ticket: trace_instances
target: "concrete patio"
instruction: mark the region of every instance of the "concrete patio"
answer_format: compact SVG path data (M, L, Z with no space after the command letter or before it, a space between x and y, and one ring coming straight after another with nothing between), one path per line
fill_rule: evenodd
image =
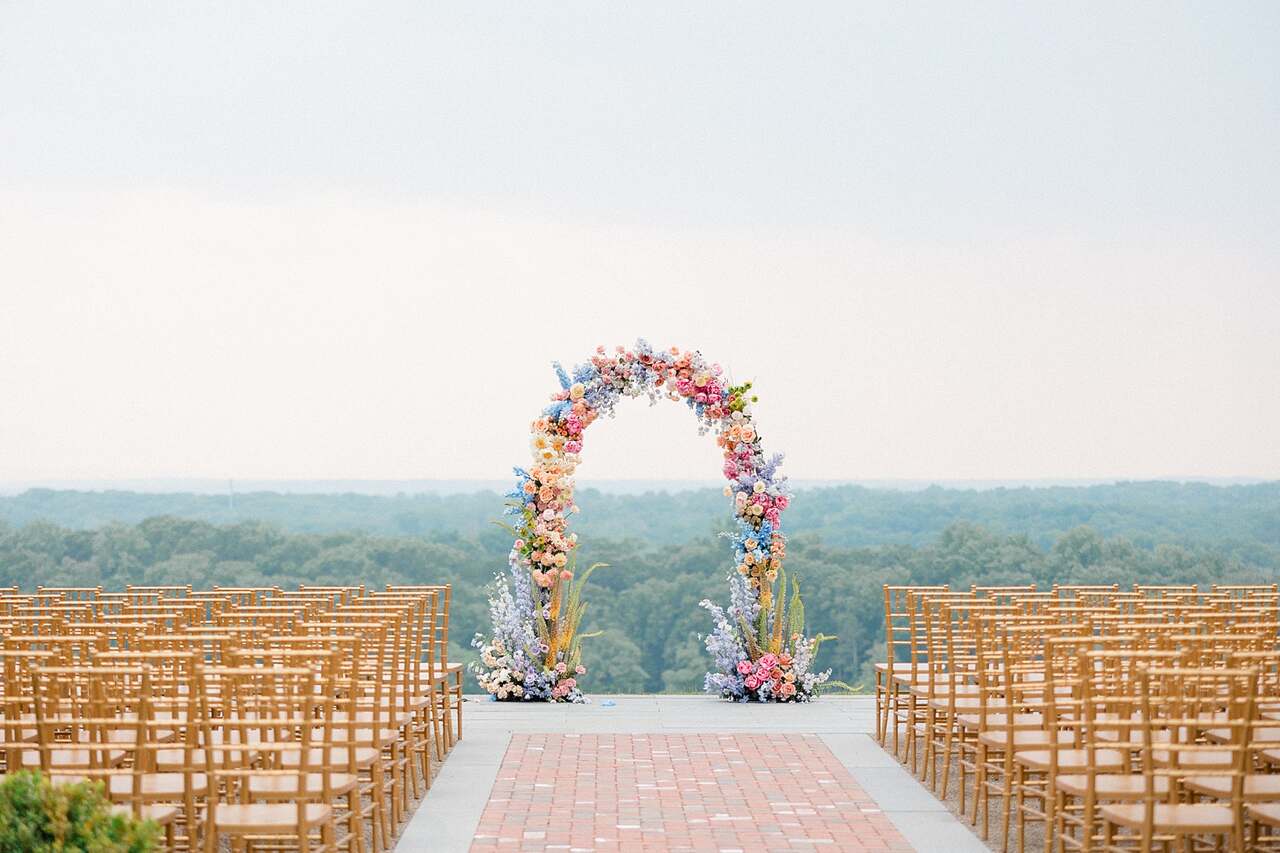
M648 696L595 696L587 706L493 703L471 696L465 705L465 733L397 843L396 851L537 850L764 850L785 849L967 851L986 853L987 847L875 742L871 697L825 698L809 705L783 706L735 705L704 697ZM752 773L761 777L761 790L786 790L746 815L740 795L744 776L751 792L756 794Z

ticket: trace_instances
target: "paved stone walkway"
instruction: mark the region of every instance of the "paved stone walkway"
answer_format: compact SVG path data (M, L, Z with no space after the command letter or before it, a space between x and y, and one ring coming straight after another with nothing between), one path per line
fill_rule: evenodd
M913 850L825 744L816 735L791 735L777 740L756 734L706 734L599 735L517 734L512 739L473 841L472 851L600 850L604 851L646 850L752 851L756 850L907 851Z
M985 845L874 741L873 703L869 697L826 698L804 706L734 705L707 697L597 696L586 706L486 702L467 697L464 734L396 845L396 853L487 851L638 851L683 849L753 853L777 850L905 850L989 853Z

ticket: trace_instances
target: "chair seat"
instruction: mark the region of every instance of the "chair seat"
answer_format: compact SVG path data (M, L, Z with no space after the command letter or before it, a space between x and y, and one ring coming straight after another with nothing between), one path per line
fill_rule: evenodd
M183 773L142 773L141 780L141 796L150 799L180 799L186 792L186 779ZM133 791L133 781L131 776L117 773L109 778L110 793L114 796L131 796ZM200 773L191 773L192 794L196 796L204 796L207 788L205 775ZM56 784L62 784L81 781L91 777L74 774L54 774L49 778Z
M94 753L100 755L105 750L93 750L78 748L53 749L48 754L50 766L54 768L66 768L89 767L95 764ZM23 767L36 768L41 766L40 750L24 750L22 754ZM112 765L118 764L124 760L127 753L123 750L108 750L108 759Z
M143 819L153 821L161 826L166 825L174 821L178 813L178 808L169 804L143 804L139 810ZM127 805L113 805L110 810L115 814L128 815L133 815L131 807Z
M398 740L400 735L400 729L379 729L379 743L385 744ZM355 741L365 743L372 742L374 730L367 728L355 730ZM333 742L346 742L348 733L346 729L338 729L332 732Z
M291 798L297 795L298 781L297 776L249 776L249 789L251 794L266 797L278 796ZM346 794L358 784L358 778L355 774L341 773L329 773L330 790L335 794ZM320 773L308 773L306 781L306 794L319 795L323 789L323 781Z
M298 824L298 809L294 803L223 804L218 803L213 819L218 831L245 834L249 833L276 834L295 831ZM328 820L333 813L329 805L317 803L307 803L304 810L303 823L309 826Z
M1035 713L1019 713L1013 715L1013 725L1018 726L1032 726L1043 722L1043 716ZM958 714L957 719L961 725L967 728L976 728L981 726L982 722L980 714ZM986 726L1008 726L1008 717L1007 713L994 712L988 714L985 722ZM992 707L988 705L988 712Z
M381 722L397 728L407 725L414 719L414 714L399 707L393 708L384 704L380 709L378 715ZM357 710L355 718L357 722L370 722L374 720L375 713L371 710ZM346 720L346 714L334 714L336 720Z
M1178 767L1191 769L1200 768L1227 769L1232 767L1236 757L1229 751L1209 750L1211 751L1181 751L1177 757ZM1153 763L1162 766L1170 765L1170 751L1155 749L1151 754Z
M1087 749L1067 749L1058 751L1058 767L1060 771L1072 771L1077 772L1087 769L1090 759ZM1052 757L1050 751L1046 750L1021 750L1016 752L1014 759L1017 763L1033 770L1048 770L1051 766ZM1126 756L1118 750L1097 750L1094 755L1096 769L1118 770L1127 766Z
M1275 742L1280 741L1280 727L1257 727L1252 730L1249 737L1251 743L1255 743L1259 745L1264 742ZM1239 729L1233 730L1229 728L1215 728L1204 731L1205 739L1218 743L1230 743L1239 733Z
M1272 826L1280 826L1280 803L1265 803L1261 804L1249 804L1246 808L1248 815L1259 822Z
M1280 800L1280 775L1249 774L1244 777L1243 794L1245 801L1266 802ZM1199 794L1228 800L1232 794L1232 778L1224 776L1193 776L1184 777L1182 783L1184 787Z
M1027 729L1010 732L1006 730L993 730L984 732L979 735L979 742L986 745L1001 748L1007 748L1012 733L1014 748L1018 749L1024 747L1047 746L1051 741L1048 733L1042 730ZM1069 744L1073 742L1073 736L1071 732L1057 731L1057 744Z
M1096 733L1096 740L1117 743L1121 741L1121 734L1118 730L1100 728ZM1157 743L1168 743L1171 738L1170 732L1163 730L1152 731L1152 742ZM1136 729L1131 729L1127 734L1129 743L1136 744L1143 744L1143 731Z
M1233 830L1234 818L1230 807L1215 804L1196 803L1192 804L1156 804L1154 808L1154 825L1156 833L1186 834L1193 833L1225 833ZM1110 804L1100 807L1101 816L1128 829L1141 829L1144 822L1145 805L1140 804Z
M912 665L910 662L902 662L901 661L893 663L893 670L895 673L902 672L910 672ZM878 672L885 672L889 671L889 666L888 662L880 662L875 664L875 670Z
M957 694L954 699L948 696L940 697L930 700L928 706L936 710L948 710L954 706L958 710L962 709L967 710L981 709L982 701L980 697L965 696Z
M372 748L355 747L354 763L359 767L365 767L371 764L380 757L379 751ZM328 749L329 755L327 759L335 765L348 765L348 748L342 747L333 747ZM280 755L282 767L297 767L301 757L300 750L282 752ZM320 766L325 760L325 748L311 748L309 755L309 764L313 766Z
M1142 799L1145 791L1145 777L1140 774L1100 774L1095 777L1095 792L1100 800L1123 800ZM1087 791L1088 779L1085 774L1063 774L1056 777L1055 786L1060 790L1070 795L1083 797ZM1170 778L1162 776L1154 776L1154 791L1161 796L1168 794Z
M978 685L961 684L955 686L955 696L977 696L980 689ZM948 695L952 693L952 685L935 682L932 691L934 695ZM927 683L917 683L911 687L911 693L921 696L929 695L930 689Z

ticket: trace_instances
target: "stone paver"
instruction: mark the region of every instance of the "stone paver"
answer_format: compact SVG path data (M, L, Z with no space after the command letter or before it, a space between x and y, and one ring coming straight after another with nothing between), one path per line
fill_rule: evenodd
M710 737L718 745L720 735L773 748L814 749L815 735L863 793L846 799L883 810L882 816L914 850L954 853L990 853L984 844L875 742L872 698L827 696L812 704L797 706L737 705L696 696L597 696L586 706L486 702L470 696L465 708L465 734L442 767L429 793L397 841L395 853L465 853L476 843L481 824L493 826L490 798L504 771L506 759L516 756L531 763L545 760L536 749L513 750L512 744L525 737L577 736L650 738L650 752L654 737ZM557 819L570 828L587 805L575 802L595 796L558 797L554 787L534 790L552 797L545 824L527 831L548 833ZM524 828L518 837L499 845L499 850L522 851L526 843L536 849L569 850L582 840L582 833L565 841L523 837ZM658 790L672 786L637 777L633 786L654 799L644 806L665 806L678 792ZM639 840L619 837L616 850L666 849L662 835L648 848L646 836ZM577 767L599 774L579 745L571 783L577 788ZM764 815L768 820L794 822L817 815L778 815L771 805ZM834 850L835 836L830 844L809 844L814 851ZM765 844L741 848L747 853L776 849ZM732 831L737 821L716 821L716 828ZM681 770L672 759L654 755L649 760L671 761L671 771ZM838 767L824 763L834 781ZM598 849L592 833L586 849ZM541 779L533 784L557 784L554 773L550 782Z
M624 850L771 851L912 851L877 804L860 788L843 764L817 735L796 734L774 737L758 734L522 734L514 734L473 840L472 851Z

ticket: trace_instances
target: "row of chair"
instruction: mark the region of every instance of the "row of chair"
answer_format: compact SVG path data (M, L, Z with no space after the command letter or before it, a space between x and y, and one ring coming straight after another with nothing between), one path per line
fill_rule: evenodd
M161 824L168 848L212 853L228 842L236 850L385 851L462 731L462 666L447 661L450 593L448 585L389 586L384 589L303 585L296 590L238 587L199 591L186 587L132 586L118 593L94 588L40 588L34 593L0 590L0 662L3 666L3 693L0 697L0 758L5 773L37 769L56 782L99 781L117 808Z
M1044 850L1149 850L1176 843L1190 849L1280 849L1274 829L1280 824L1280 596L1276 586L1139 586L1124 591L1113 585L1059 586L1044 591L1030 585L952 590L944 586L885 586L886 659L876 666L877 736L945 800L953 782L959 786L959 809L989 838L993 801L999 805L1001 848L1010 849L1014 827L1019 851L1026 849L1029 825L1040 825Z

